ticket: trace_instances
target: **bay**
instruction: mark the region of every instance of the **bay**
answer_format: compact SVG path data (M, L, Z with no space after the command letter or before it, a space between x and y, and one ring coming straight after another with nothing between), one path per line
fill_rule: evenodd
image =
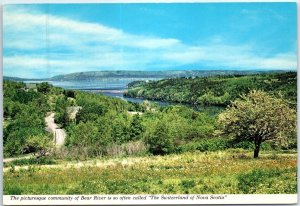
M123 93L128 89L127 85L131 82L136 81L152 81L159 80L162 78L104 78L100 80L92 80L70 81L46 81L54 86L63 88L64 89L85 91L95 93L101 93L107 96L121 99L129 102L138 103L142 103L146 99L140 98L132 98L123 96ZM224 107L216 106L210 106L194 105L182 103L167 102L163 101L151 100L147 100L147 101L158 104L163 107L171 105L181 105L189 107L194 109L198 111L205 111L213 115L214 115L225 109ZM45 81L24 81L24 83L40 83Z
M101 93L105 95L106 96L118 98L122 99L126 101L137 103L141 103L145 99L124 97L123 94L127 89L127 85L132 82L135 81L152 81L159 80L162 78L104 78L100 80L94 80L74 81L45 81L50 84L51 84L56 87L60 87L64 89L74 90L78 90L96 93ZM155 101L151 101L157 103L162 106L165 106L170 104L166 102ZM46 82L44 81L25 81L23 82L28 83L37 83Z
M162 78L103 78L100 80L96 80L66 81L46 81L47 82L57 87L61 87L65 89L82 90L120 90L122 91L127 89L127 85L131 82L136 81L143 81L158 80ZM38 83L45 82L45 81L24 81L26 83Z

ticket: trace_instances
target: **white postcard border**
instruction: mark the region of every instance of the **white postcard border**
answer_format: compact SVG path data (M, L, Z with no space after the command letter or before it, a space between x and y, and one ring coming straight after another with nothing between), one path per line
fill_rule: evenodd
M135 201L129 200L120 200L119 198L125 196L133 198L140 195L2 195L0 197L0 204L5 205L129 205L154 205L156 204L161 205L172 204L176 205L185 204L225 204L229 205L238 204L240 205L253 204L284 205L291 204L297 205L298 201L298 194L261 194L249 195L215 194L212 196L226 196L221 200L212 200L214 199L205 200L201 199L195 200L198 194L193 195L186 195L191 197L195 196L194 200L183 201L181 200L152 200L148 197L152 195L141 195L142 196L147 196L146 200L139 200ZM300 33L300 4L299 0L0 0L0 26L2 29L2 9L4 4L40 4L47 3L51 4L68 3L203 3L207 2L214 3L227 3L234 2L238 3L243 2L297 2L298 18L297 24L298 36ZM0 97L3 95L2 84L3 69L2 48L2 30L0 33L0 76L1 74L0 83ZM32 200L27 200L21 201L16 199L12 200L12 196L20 198L23 197L45 197L46 201ZM96 196L110 198L111 196L112 200L81 200L75 201L75 198L88 197L94 198ZM56 200L48 200L52 197L73 197L74 201ZM300 151L299 147L300 135L300 121L298 121L298 156ZM0 183L0 187L3 188L3 164L1 164L1 170L0 172L2 177ZM300 80L297 84L298 94L297 102L300 100ZM3 100L1 97L0 100L0 113L3 114ZM2 125L0 125L0 144L3 144L2 135ZM300 55L300 42L298 38L297 44L298 50L298 58ZM3 159L3 147L0 145L0 158ZM211 194L200 194L200 196L211 196ZM170 196L187 196L185 195L167 195ZM0 115L1 122L3 119L3 115ZM298 182L298 191L300 191L300 186ZM113 197L118 197L117 200L113 200ZM297 68L299 69L299 57ZM298 112L297 114L298 120L300 116ZM300 79L300 74L298 71L298 76ZM298 105L298 110L299 112L300 105ZM298 171L298 177L300 174L299 169ZM161 195L153 195L160 197ZM3 189L0 193L3 194ZM298 164L300 161L298 157Z
M152 205L157 204L161 205L172 204L176 205L187 204L296 204L298 199L298 194L266 194L244 195L218 194L200 194L176 195L160 194L162 195L3 195L3 201L4 205L74 205L146 205Z

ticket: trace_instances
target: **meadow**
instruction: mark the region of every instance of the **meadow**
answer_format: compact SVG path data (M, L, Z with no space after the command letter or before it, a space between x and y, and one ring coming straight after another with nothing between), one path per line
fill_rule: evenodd
M162 156L154 156L107 158L97 158L83 161L59 161L56 165L46 166L12 166L6 169L4 181L4 195L12 194L16 195L25 194L99 194L267 194L293 194L297 192L297 154L292 152L284 153L262 152L259 159L252 158L252 151L237 149L228 149L230 150L211 152L188 152L181 154L173 154Z

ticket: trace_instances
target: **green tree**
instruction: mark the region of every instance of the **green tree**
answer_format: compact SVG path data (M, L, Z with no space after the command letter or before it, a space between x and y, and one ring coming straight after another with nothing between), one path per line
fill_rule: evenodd
M219 123L223 126L223 131L229 134L233 134L238 141L248 140L253 141L255 145L254 154L254 158L258 158L260 147L262 142L268 140L272 140L277 142L282 145L286 143L291 134L295 132L296 128L296 114L295 110L291 109L285 101L281 99L272 97L262 91L253 90L248 95L244 95L239 99L235 101L227 108L225 112L221 113L218 118Z
M34 136L43 135L45 132L44 128L45 126L44 117L42 112L38 110L40 108L26 106L24 104L20 113L16 115L14 120L4 129L4 138L3 136L4 144L4 153L9 156L21 154L31 152L26 149L26 141L30 136Z
M154 131L149 134L146 138L146 143L148 144L150 152L155 155L162 155L170 153L174 150L172 138L170 134L169 129L166 122L164 121L158 121L155 126L154 129Z
M77 145L82 147L93 146L97 142L99 138L98 133L98 128L91 122L84 123L82 122L77 125L75 125L74 132L70 135L69 139L69 143L72 145Z
M37 135L35 136L30 136L26 141L24 149L25 149L29 152L33 152L38 154L38 157L45 156L47 152L49 152L51 148L53 145L51 142L50 138L44 135Z
M68 120L69 120L67 111L68 103L67 98L65 96L61 96L56 100L55 109L55 122L61 124L62 126L66 126L68 124Z
M41 93L46 94L50 92L52 85L51 85L47 82L43 82L39 84L37 84L37 91Z
M129 133L130 140L136 140L141 139L142 135L145 130L144 125L143 127L141 119L139 115L139 114L135 115L134 114L132 121L130 125L130 135Z
M82 104L82 109L80 109L76 116L76 119L77 123L82 122L95 121L97 120L99 116L103 115L106 111L105 107L102 102L90 101L86 100L88 101L83 105Z
M77 149L78 154L76 155L84 157L93 156L97 155L100 150L102 150L101 140L101 136L99 135L99 131L96 125L92 122L87 122L85 123L81 122L78 124L70 124L67 129L68 130L68 134L66 142L66 145L75 149Z

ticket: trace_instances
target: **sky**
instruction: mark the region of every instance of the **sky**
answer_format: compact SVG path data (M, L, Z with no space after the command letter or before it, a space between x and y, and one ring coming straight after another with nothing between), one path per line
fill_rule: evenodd
M151 3L138 3L121 3L109 4L47 4L5 5L3 13L3 72L5 76L12 76L26 78L45 78L68 73L90 71L115 70L255 70L297 70L296 3Z

